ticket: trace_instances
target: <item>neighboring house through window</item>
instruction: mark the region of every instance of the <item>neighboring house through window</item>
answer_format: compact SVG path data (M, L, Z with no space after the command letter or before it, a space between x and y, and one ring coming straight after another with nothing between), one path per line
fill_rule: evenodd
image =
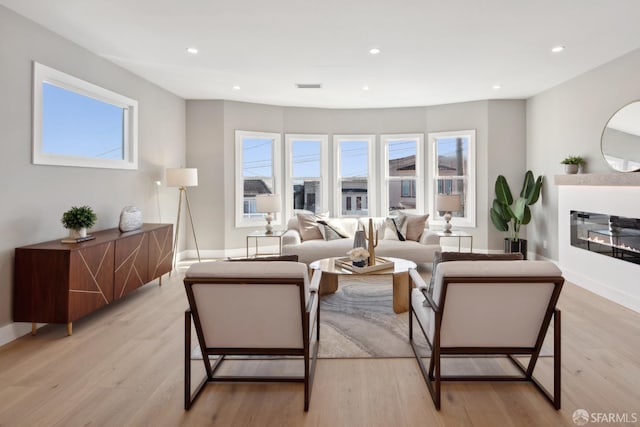
M401 134L397 135L380 135L382 151L381 155L382 163L381 170L384 174L383 182L384 188L382 192L382 214L387 214L391 211L402 210L422 212L424 208L423 183L423 138L423 134Z
M430 216L430 221L436 223L443 223L442 217L436 210L435 201L438 194L460 195L460 210L452 213L452 226L469 227L476 227L475 190L476 163L475 156L475 130L465 130L449 132L430 133L428 137L432 155L432 164Z
M280 159L281 155L280 146L281 134L258 132L236 131L235 135L236 153L236 227L249 227L264 223L265 214L256 212L256 196L260 194L278 194L277 186L280 181ZM272 224L281 224L280 215L276 214Z
M287 217L292 217L294 210L308 210L316 213L328 211L328 135L306 135L286 134L285 139L286 172L285 195L285 210Z
M336 188L334 200L334 210L337 216L362 216L373 215L371 207L375 206L375 187L373 155L374 135L335 135L333 139L334 143L334 169L336 176Z

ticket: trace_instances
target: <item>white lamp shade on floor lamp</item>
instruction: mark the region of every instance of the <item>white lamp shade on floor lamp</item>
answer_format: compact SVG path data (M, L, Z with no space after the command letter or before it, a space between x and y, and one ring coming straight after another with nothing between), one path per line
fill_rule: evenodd
M166 185L169 187L193 187L198 186L198 172L197 168L166 168Z

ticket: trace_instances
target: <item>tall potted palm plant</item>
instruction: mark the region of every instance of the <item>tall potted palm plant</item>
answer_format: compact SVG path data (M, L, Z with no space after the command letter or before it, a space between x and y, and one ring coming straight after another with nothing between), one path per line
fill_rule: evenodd
M505 231L510 233L509 237L505 238L505 252L521 252L525 260L527 257L527 243L526 239L521 239L519 235L521 226L528 224L531 220L531 212L529 206L537 202L540 195L542 184L542 175L535 179L532 171L527 171L525 175L523 186L518 199L514 199L511 191L506 179L503 175L499 175L495 184L495 196L490 212L491 219L495 227L501 231Z

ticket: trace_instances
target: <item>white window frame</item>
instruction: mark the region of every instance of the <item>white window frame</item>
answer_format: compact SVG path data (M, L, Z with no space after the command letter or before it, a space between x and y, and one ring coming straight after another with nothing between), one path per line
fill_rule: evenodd
M405 210L405 212L415 213L414 212L420 213L424 212L424 186L423 188L424 176L423 147L424 143L424 134L384 134L379 136L381 143L380 162L383 178L381 196L381 215L388 215L389 211L389 185L391 181L400 181L415 178L416 185L415 189L416 199L416 208ZM389 154L388 149L389 143L398 140L416 140L416 166L415 177L407 176L390 176L389 171Z
M328 141L328 135L324 134L285 134L285 189L284 193L285 201L285 213L287 217L293 216L293 192L292 188L294 179L292 175L293 171L293 141L311 141L320 143L320 177L295 177L296 180L308 178L310 180L320 179L322 211L329 211L329 176Z
M132 99L57 70L34 61L33 66L33 121L32 160L33 164L44 165L122 169L138 169L138 102ZM50 84L78 94L87 97L122 108L125 112L124 116L123 149L123 159L109 159L94 157L73 156L49 153L43 151L42 129L43 121L43 83Z
M377 200L376 195L376 180L375 157L375 135L371 134L365 135L333 135L333 142L334 166L334 194L333 207L334 217L356 217L353 215L342 215L341 203L342 199L341 184L342 178L340 174L341 170L340 147L340 142L357 141L366 141L368 144L368 174L367 179L368 187L367 192L368 204L367 206L368 212L367 216L371 217L377 215L376 204Z
M431 160L430 183L430 209L430 223L436 225L442 226L445 222L438 213L435 205L437 189L438 169L437 164L436 141L441 138L464 137L469 139L468 167L466 201L465 200L466 212L466 217L452 217L451 221L452 227L476 227L476 164L476 130L461 130L455 131L429 133L428 138L432 160Z
M235 130L235 183L236 187L235 216L235 224L236 228L258 227L265 224L264 218L244 218L244 187L243 164L243 138L263 138L272 140L272 148L273 188L274 194L281 195L280 187L281 179L281 134L264 132ZM271 225L282 225L282 217L281 213L275 213Z

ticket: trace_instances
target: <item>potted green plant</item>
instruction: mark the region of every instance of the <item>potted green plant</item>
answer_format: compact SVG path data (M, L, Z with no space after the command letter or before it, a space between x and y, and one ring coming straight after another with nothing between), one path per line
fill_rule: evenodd
M579 156L575 156L571 155L562 160L561 162L565 167L565 173L570 174L575 174L579 172L580 166L584 164L584 159Z
M490 212L491 219L494 225L498 230L510 232L510 236L505 239L505 252L521 252L526 260L527 254L527 240L519 238L520 226L528 224L531 220L531 212L529 206L537 202L539 198L542 185L542 175L535 179L532 171L527 171L525 175L523 186L519 198L514 199L506 179L503 175L499 175L495 184L495 191L496 197L493 202Z
M75 238L81 237L86 237L87 228L91 228L95 224L97 217L91 207L85 206L77 207L73 206L68 211L64 212L61 221L64 227L70 230L70 237Z

